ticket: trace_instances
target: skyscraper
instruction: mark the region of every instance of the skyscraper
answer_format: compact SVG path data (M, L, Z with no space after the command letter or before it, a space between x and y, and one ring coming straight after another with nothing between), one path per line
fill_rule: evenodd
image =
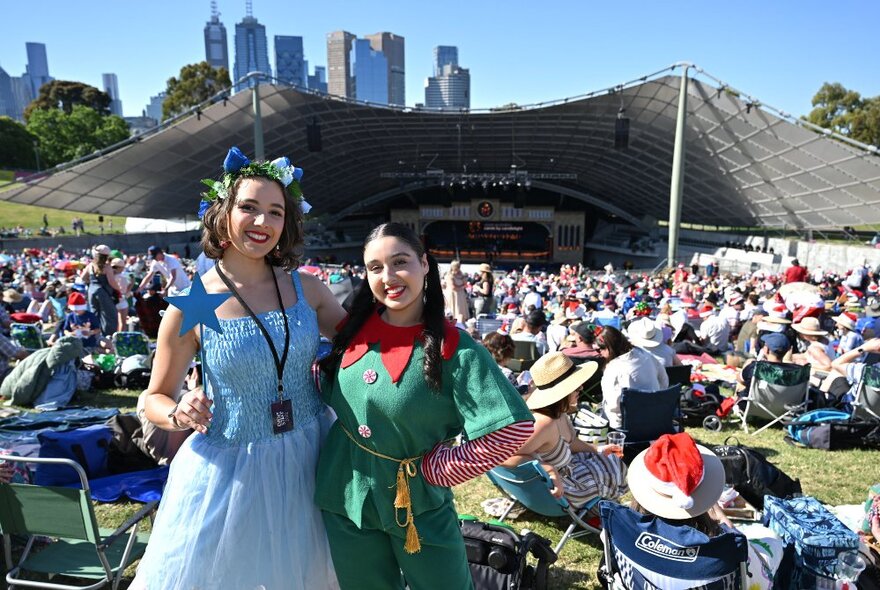
M372 48L369 39L355 39L352 46L350 59L353 97L359 100L382 104L388 104L388 65L387 60L383 53Z
M46 49L46 44L30 42L26 42L26 49L28 61L26 69L26 75L29 79L31 88L31 93L33 97L37 97L41 86L46 83L53 80L49 73Z
M388 103L401 106L405 106L405 41L404 37L387 32L382 32L372 35L366 35L364 39L368 39L372 48L383 53L387 61L388 71L387 75L388 81Z
M235 55L234 80L238 80L251 72L261 72L269 77L273 76L270 65L265 26L260 24L251 14L251 2L247 1L247 14L240 23L236 24L235 41ZM245 87L253 87L256 83L254 79L249 79L246 85L237 83L234 90L238 91Z
M280 82L291 85L306 87L307 83L307 72L304 59L302 37L296 36L282 36L276 35L274 39L276 76Z
M448 109L470 109L470 83L469 70L458 66L447 64L441 70L441 75L427 78L425 89L425 106L429 108Z
M434 67L433 69L435 77L441 76L445 65L458 66L458 48L455 46L436 46L433 51L434 55Z
M0 116L7 116L14 119L21 119L19 114L12 90L12 85L11 78L4 69L0 66Z
M24 120L23 114L26 107L37 97L33 92L31 78L26 74L19 77L10 77L11 89L15 106L16 116L12 117L22 121Z
M326 93L328 92L328 87L326 79L326 68L322 66L315 66L313 75L309 75L308 80L308 88L319 92Z
M145 109L146 116L154 119L157 123L161 123L163 121L162 110L162 106L166 96L166 92L160 92L159 94L150 97L150 102Z
M353 97L351 84L350 63L351 46L356 36L346 31L335 31L327 35L328 93L344 97Z
M110 97L111 99L110 109L112 115L123 116L122 109L122 104L119 97L118 82L116 74L112 73L106 73L102 75L104 90Z
M211 5L211 19L206 24L204 32L206 60L213 68L223 68L229 71L229 63L227 39L227 34L224 24L219 20L220 14L217 8L217 4L216 0L212 0Z

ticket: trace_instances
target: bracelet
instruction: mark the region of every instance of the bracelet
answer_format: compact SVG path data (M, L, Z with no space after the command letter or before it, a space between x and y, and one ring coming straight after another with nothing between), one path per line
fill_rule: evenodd
M176 418L175 415L180 403L176 404L168 415L168 417L172 423L173 426L178 430L184 430L187 428L181 425Z

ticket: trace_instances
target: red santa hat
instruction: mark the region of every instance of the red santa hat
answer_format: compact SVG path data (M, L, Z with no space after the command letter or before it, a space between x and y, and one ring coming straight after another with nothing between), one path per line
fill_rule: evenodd
M67 307L72 311L83 311L87 310L87 304L86 299L84 295L78 292L74 292L69 295L67 302Z

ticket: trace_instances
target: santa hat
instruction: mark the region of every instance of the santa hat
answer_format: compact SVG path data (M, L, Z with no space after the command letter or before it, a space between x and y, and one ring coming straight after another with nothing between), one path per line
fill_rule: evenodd
M713 316L715 310L714 306L710 305L704 305L700 310L699 314L701 318L707 318Z
M736 295L732 295L729 299L729 303L731 306L736 305L743 302L743 298L741 295L735 294Z
M706 512L719 499L725 480L724 470L720 461L710 450L698 446L687 433L660 436L653 444L634 459L629 471L628 480L633 496L643 508L659 516L674 519L686 519Z
M68 308L72 311L83 311L87 310L87 304L85 296L81 293L77 292L74 292L69 295L67 302Z

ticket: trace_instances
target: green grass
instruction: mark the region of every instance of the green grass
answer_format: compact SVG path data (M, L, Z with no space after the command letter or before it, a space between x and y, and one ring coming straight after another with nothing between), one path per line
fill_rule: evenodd
M747 435L730 423L719 434L699 428L687 429L700 442L707 445L723 444L727 436L735 436L742 443L760 450L775 464L792 477L800 479L804 492L832 505L861 503L865 500L868 486L880 479L877 467L878 453L858 450L832 452L795 448L784 443L781 428L770 429L756 436ZM591 535L569 541L562 550L558 562L550 568L550 589L599 589L595 574L602 552L598 537ZM485 477L481 477L454 488L457 511L462 514L471 514L483 519L488 519L480 505L483 500L502 495ZM134 411L139 392L125 389L107 389L79 395L75 402L94 406L119 408L123 412ZM549 538L555 546L566 526L565 521L542 517L526 512L517 518L509 521L516 531L528 529ZM120 502L112 504L98 504L96 510L100 526L115 527L137 511L141 505L133 502ZM136 568L132 566L126 573L127 580L120 586L127 589ZM6 588L1 581L0 588Z
M60 226L65 228L66 235L71 235L71 220L76 217L81 217L85 223L85 232L89 234L99 234L98 214L63 210L16 203L6 201L0 204L0 227L14 227L20 225L27 229L36 230L43 227L43 214L47 216L50 230L57 231ZM104 233L124 233L126 217L104 215ZM0 186L0 192L9 188ZM113 231L109 229L112 220Z

